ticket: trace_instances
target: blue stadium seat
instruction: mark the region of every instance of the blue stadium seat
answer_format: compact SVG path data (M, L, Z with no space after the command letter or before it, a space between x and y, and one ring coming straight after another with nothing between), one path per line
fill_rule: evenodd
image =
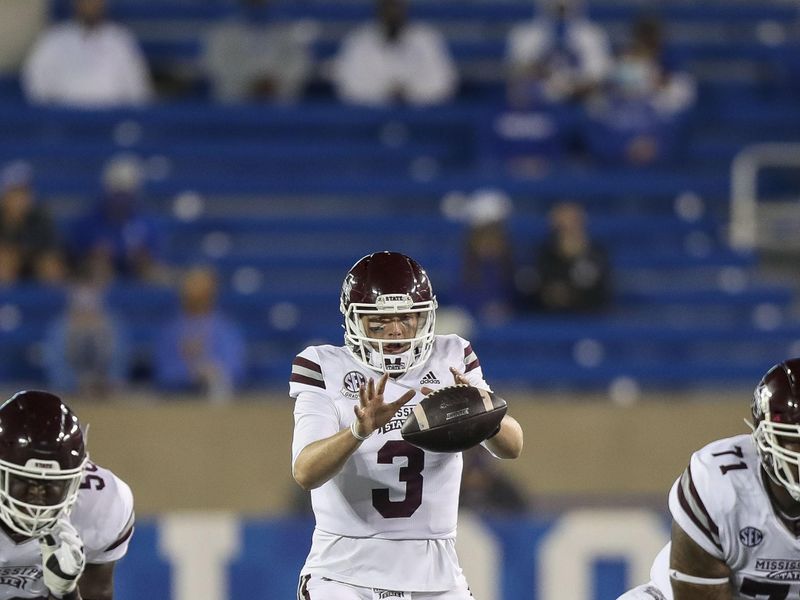
M796 89L789 84L800 69L800 46L792 41L770 45L758 40L758 22L791 23L797 18L795 7L780 3L688 3L670 0L657 8L668 29L686 33L708 27L724 33L702 41L687 35L668 41L670 58L699 76L699 101L686 153L674 162L650 169L604 168L564 161L533 177L510 176L492 161L490 142L495 106L478 93L441 108L358 109L319 99L293 106L214 107L196 99L133 110L86 111L30 108L21 103L17 80L0 80L0 162L23 157L36 166L38 191L43 198L70 198L79 209L96 193L102 164L115 151L141 154L150 170L147 206L163 223L166 259L177 267L208 261L219 269L226 284L220 306L242 323L247 339L251 388L285 388L291 358L308 343L342 343L338 293L344 271L363 254L385 248L408 252L428 267L442 301L454 302L464 228L440 215L439 204L444 194L498 187L513 197L516 212L510 224L517 260L526 265L545 234L546 212L555 201L571 197L588 207L592 233L609 247L616 289L610 311L590 318L549 319L524 316L502 327L478 323L472 338L493 384L598 389L629 378L649 388L751 383L773 362L800 350L800 328L793 316L794 289L760 280L757 254L734 252L725 244L730 159L748 142L800 138ZM507 28L532 15L530 1L442 2L431 0L414 4L414 13L441 26L470 87L502 93L502 66ZM112 5L113 16L134 27L153 66L197 65L204 28L233 11L226 1L121 0ZM45 287L0 288L0 381L41 379L40 346L46 323L65 306L64 293ZM147 361L161 325L178 303L177 290L121 282L109 291L109 306L129 323L136 356ZM276 4L277 18L314 20L321 32L314 49L318 59L330 58L338 47L338 34L373 14L369 0L340 3L310 0ZM640 2L592 4L590 16L611 29L617 48L641 7ZM194 218L175 211L175 197L185 191L200 195L203 209ZM744 78L718 64L749 65L760 77ZM496 76L470 79L473 65L491 65ZM679 199L688 194L695 198L695 212L681 212ZM68 1L56 2L55 15L66 15ZM75 211L59 215L65 229ZM565 126L581 116L568 113Z

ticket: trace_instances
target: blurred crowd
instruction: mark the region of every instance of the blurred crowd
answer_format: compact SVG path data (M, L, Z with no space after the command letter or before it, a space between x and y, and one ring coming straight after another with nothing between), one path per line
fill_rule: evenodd
M27 25L29 39L17 32L6 43L9 55L16 55L21 89L30 103L82 107L139 106L185 95L204 86L209 100L224 103L297 103L323 88L345 104L372 106L404 105L429 106L457 101L464 81L442 31L415 16L408 0L374 0L374 18L343 34L331 59L315 58L316 27L311 23L274 18L273 0L238 0L234 12L212 26L200 37L201 50L191 73L181 67L156 69L149 65L132 30L108 17L113 0L71 0L70 18L47 25L44 0L23 3L11 0L2 7L5 22ZM506 92L496 111L491 134L495 157L515 173L535 173L567 155L585 155L598 162L639 166L654 164L673 157L681 140L682 125L695 102L695 85L691 76L667 53L663 27L657 17L644 14L632 25L624 43L613 49L608 33L588 18L583 0L531 0L531 18L508 30L505 56Z
M142 166L135 156L122 154L111 158L100 175L98 199L83 213L57 227L44 202L37 198L33 168L24 161L9 162L0 172L0 287L38 285L66 291L67 299L63 314L54 315L43 342L43 362L49 386L64 392L79 392L99 399L124 388L137 376L151 380L163 391L201 394L216 402L228 401L242 381L246 364L242 332L217 308L218 278L213 265L194 265L183 269L162 260L159 222L142 207ZM166 313L157 341L155 358L138 370L130 351L129 336L124 319L109 310L106 299L113 286L120 283L175 287L180 300L172 315Z
M164 394L183 394L217 403L230 402L248 383L247 343L242 326L220 308L219 298L225 285L213 264L173 264L166 258L159 218L147 211L147 171L137 155L113 155L95 176L98 193L84 202L77 214L58 223L37 189L37 172L24 160L9 161L0 171L0 288L43 286L64 292L66 299L62 312L52 315L40 344L47 387L102 400L142 382ZM416 17L410 0L375 0L372 18L343 33L331 57L320 59L315 49L317 33L313 24L276 19L272 0L236 0L230 15L204 30L194 70L153 68L133 30L113 18L114 0L67 0L66 19L52 21L50 0L4 0L0 5L0 72L15 75L24 101L36 106L94 109L150 106L191 97L227 106L287 105L320 98L354 107L435 107L459 102L468 86L442 30ZM530 17L507 31L501 96L489 99L488 160L513 175L538 176L560 161L575 158L595 164L643 168L671 160L680 152L683 128L696 102L695 80L669 52L665 29L657 17L645 12L629 26L623 43L613 46L608 31L590 19L583 0L531 0ZM444 197L442 215L461 224L460 268L453 289L442 295L441 327L466 335L475 324L494 326L533 316L597 315L613 309L614 280L608 248L592 234L591 212L576 198L560 197L541 210L542 236L536 240L521 238L514 228L514 202L501 190L485 189ZM530 510L531 502L478 448L465 454L461 507L501 517ZM136 356L133 326L111 308L109 296L118 285L157 286L174 292L175 304L163 306L150 357Z
M158 219L145 210L143 165L135 155L111 156L98 178L98 194L77 216L58 228L38 194L32 166L22 160L6 164L0 174L0 286L36 284L69 290L65 309L48 330L43 359L49 383L63 390L87 390L103 396L141 377L168 392L202 393L215 401L228 401L247 380L244 337L239 327L217 305L220 281L212 265L171 265L164 259ZM442 31L416 17L409 0L374 0L374 17L342 35L332 59L315 60L313 25L274 18L270 0L239 0L234 12L205 31L196 73L153 71L131 29L111 18L114 0L70 0L67 18L50 24L46 0L7 0L0 8L0 33L7 33L1 68L17 74L22 95L30 104L90 109L149 105L177 97L203 83L210 103L243 104L300 102L322 88L343 104L366 106L433 106L457 101L464 81ZM657 18L646 15L631 25L626 44L613 49L607 31L589 19L582 0L532 0L531 17L510 29L506 42L504 95L495 106L490 131L494 158L514 173L538 173L567 154L588 157L600 164L651 165L672 157L680 140L681 123L695 103L694 80L666 54L663 28ZM580 203L565 197L550 207L544 241L519 254L527 240L515 239L512 227L514 206L501 191L481 190L442 210L464 224L461 272L454 297L473 322L501 323L521 315L598 313L610 307L613 281L607 249L592 236L588 213ZM106 303L108 291L119 281L171 287L180 299L159 337L157 358L143 367L130 355L130 331Z

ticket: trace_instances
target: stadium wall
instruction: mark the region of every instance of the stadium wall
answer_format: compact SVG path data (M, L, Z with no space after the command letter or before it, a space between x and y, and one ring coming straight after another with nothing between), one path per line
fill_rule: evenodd
M185 401L154 403L152 399L136 397L120 403L100 404L73 403L83 422L91 425L88 437L91 457L123 477L135 489L137 514L143 516L186 510L222 510L245 516L279 515L291 509L299 491L290 474L292 402L281 395L251 397L246 402L224 407ZM579 505L594 502L635 505L648 498L664 508L667 490L686 465L692 451L713 440L746 431L747 396L739 395L704 401L641 402L628 407L588 401L583 397L531 397L507 395L513 415L522 423L526 435L523 456L518 460L497 463L524 487L536 508L565 507L564 498L578 499Z
M625 589L648 580L651 563L669 535L666 518L656 511L636 509L585 509L568 511L555 518L486 519L470 513L461 513L457 543L460 560L476 600L615 600ZM185 512L163 515L157 519L143 519L138 525L129 550L116 571L116 600L156 599L163 600L289 600L295 597L299 573L308 550L313 523L309 518L242 519L230 513Z

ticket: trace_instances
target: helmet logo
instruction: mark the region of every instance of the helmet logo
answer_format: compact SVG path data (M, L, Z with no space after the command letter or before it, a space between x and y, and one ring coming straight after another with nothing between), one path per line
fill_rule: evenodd
M406 294L387 294L385 295L378 296L375 303L378 310L385 311L393 311L398 312L411 310L414 303L410 295Z
M40 459L31 458L26 462L25 467L29 469L42 470L59 470L61 465L56 461L38 460Z
M769 401L772 395L769 389L766 385L761 385L756 391L758 406L762 414L769 414Z
M353 285L353 279L352 275L348 275L343 282L341 295L340 302L340 311L345 315L352 291Z
M384 358L385 370L386 372L390 372L394 371L401 372L406 370L406 366L402 358L399 357L394 359L390 358Z

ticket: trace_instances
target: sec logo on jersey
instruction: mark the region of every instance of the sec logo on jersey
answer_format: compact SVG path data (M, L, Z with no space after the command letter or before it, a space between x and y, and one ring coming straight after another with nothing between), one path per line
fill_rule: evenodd
M359 395L359 389L366 384L366 378L360 371L350 371L343 377L343 387L341 390L341 394L346 397L353 399L357 399Z
M739 531L739 539L742 544L748 547L753 547L761 543L763 539L763 533L759 529L752 527L745 527Z

